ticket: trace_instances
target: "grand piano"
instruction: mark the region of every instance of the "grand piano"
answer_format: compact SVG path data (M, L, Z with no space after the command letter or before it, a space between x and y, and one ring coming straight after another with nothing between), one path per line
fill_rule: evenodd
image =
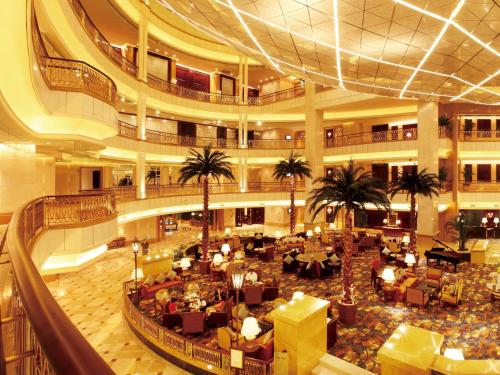
M435 242L441 246L435 246L430 250L425 251L424 256L425 254L427 265L429 260L436 260L438 266L442 261L454 265L454 270L456 273L457 266L461 261L465 261L469 255L468 253L464 254L457 251L450 247L444 243L438 240L434 239Z

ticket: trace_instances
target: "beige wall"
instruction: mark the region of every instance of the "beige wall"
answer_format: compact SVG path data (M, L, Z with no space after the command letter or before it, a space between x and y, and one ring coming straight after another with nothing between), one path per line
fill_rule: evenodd
M118 228L118 236L124 236L128 240L133 240L135 236L140 240L147 238L154 242L157 238L156 217L152 217L150 218L143 219L128 223L120 224Z
M36 146L29 144L0 144L0 213L7 213L12 212L24 203L41 196L55 194L54 159L50 157L42 157L36 155Z
M57 164L55 167L55 191L56 195L64 195L79 194L80 186L80 166L77 166L69 164Z

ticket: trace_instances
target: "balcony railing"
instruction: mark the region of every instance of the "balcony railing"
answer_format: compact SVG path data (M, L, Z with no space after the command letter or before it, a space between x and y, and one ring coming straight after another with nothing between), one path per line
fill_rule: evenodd
M49 57L41 36L35 16L33 14L32 21L32 28L33 44L37 62L42 76L48 87L53 90L70 91L81 92L92 96L106 102L112 106L116 106L117 98L117 88L114 82L106 75L97 69L81 61Z
M460 183L460 190L464 192L500 192L500 181L476 181L466 182L462 180Z
M128 323L134 327L134 331L145 340L148 340L149 344L169 353L184 362L194 364L205 372L220 374L231 374L230 359L230 353L226 351L205 345L178 334L164 327L141 312L131 300L129 294L134 286L134 280L123 283L124 313ZM243 375L270 375L274 374L274 360L272 359L266 361L247 357L243 359L243 368L239 373Z
M200 184L186 184L182 186L176 183L172 184L158 184L153 183L145 185L146 199L172 196L203 195L203 186ZM84 190L80 191L81 194L98 193L104 193L112 195L114 200L118 203L122 203L136 200L137 187L135 186L115 186L98 190ZM286 182L248 182L248 184L246 192L290 192L290 184ZM243 193L237 183L209 183L209 194ZM305 188L304 181L296 181L296 192L304 191Z
M467 130L469 131L461 130L459 136L460 141L472 141L476 142L489 141L500 141L500 129L494 130Z
M332 138L326 138L325 143L325 147L337 147L355 145L389 142L405 141L416 140L418 135L417 128L403 129L395 129L384 131L355 133L344 135Z
M237 139L228 139L204 137L196 137L182 136L176 134L147 129L146 132L146 141L152 143L178 145L189 147L203 147L211 144L213 147L233 149L240 148ZM258 140L248 140L248 148L257 149L297 149L304 148L305 143L305 139L292 139L288 140L278 139L258 139ZM135 139L137 132L137 126L119 120L118 125L118 135L123 137Z
M255 97L248 97L248 105L264 105L298 97L305 95L305 86L301 85L303 86L298 86L291 88L264 95Z
M124 57L121 53L120 49L115 48L111 44L97 28L90 18L79 0L68 0L68 1L81 25L97 47L117 66L131 76L137 77L138 70L138 66ZM229 95L223 95L219 93L206 92L184 87L167 81L151 74L147 74L147 82L149 86L160 91L169 93L178 96L194 100L220 104L224 104L239 105L239 96ZM284 90L254 98L249 98L248 105L264 105L304 95L305 91L304 86L300 86L292 89Z
M138 72L138 67L132 62L128 60L122 55L120 50L113 47L100 31L96 27L86 12L79 0L68 0L68 1L81 25L97 47L116 65L122 70L131 76L136 77Z
M10 312L10 316L3 315L0 332L4 358L0 358L0 372L26 374L114 374L110 368L72 323L50 293L31 257L31 251L38 237L47 229L65 226L85 226L115 216L114 203L110 194L103 195L53 196L40 198L32 201L14 213L7 231L7 237L3 251L8 251L13 278L11 287L4 285L2 307L7 307L4 312ZM1 368L6 364L6 369Z
M452 131L450 126L443 126L443 125L438 127L439 137L440 138L452 138Z

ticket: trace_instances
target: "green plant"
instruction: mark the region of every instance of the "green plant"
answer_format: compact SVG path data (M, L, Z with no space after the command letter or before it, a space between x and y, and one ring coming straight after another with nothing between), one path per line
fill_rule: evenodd
M474 127L474 125L472 119L465 119L464 124L464 131L467 136L470 136Z
M416 254L416 231L417 227L416 200L417 195L430 198L434 195L439 196L440 183L436 174L426 173L426 169L424 169L420 172L418 172L418 168L415 164L411 169L412 170L401 173L397 177L392 183L389 190L392 198L399 193L407 193L407 199L410 195L410 237L409 250L415 254Z
M438 118L438 125L441 126L445 126L447 127L451 125L451 119L444 115Z
M465 184L470 184L472 182L473 174L472 170L468 168L465 168L462 173L463 175L464 180Z
M359 167L355 168L352 159L348 165L341 168L336 168L330 176L326 177L321 177L314 180L314 184L319 183L320 187L312 189L307 202L309 206L309 212L313 213L313 220L318 213L330 205L334 204L331 215L334 220L343 209L345 225L343 233L344 251L342 268L343 282L343 289L341 303L351 306L354 302L353 291L354 287L352 277L352 212L358 212L365 211L367 205L374 205L378 209L390 210L390 204L385 191L385 183Z
M131 186L132 184L132 180L131 176L126 176L122 178L118 181L118 186Z
M160 171L159 169L151 166L146 175L146 181L149 185L152 181L153 184L157 184L159 181L160 175Z
M297 177L303 178L306 177L311 177L311 170L308 162L301 159L301 155L292 151L287 159L282 160L274 166L273 177L274 179L281 182L289 178L290 186L290 234L293 235L295 231L295 185Z
M195 178L199 184L203 184L203 216L202 245L203 261L207 261L209 232L209 178L213 178L218 184L220 177L227 177L231 182L235 180L231 167L232 164L228 161L229 157L227 154L221 151L212 151L210 146L205 146L201 153L194 149L190 149L191 156L186 157L180 172L178 182L182 185Z
M448 176L448 171L446 167L441 167L440 169L439 167L438 178L440 185L441 189L447 180Z
M454 241L458 241L459 245L459 251L465 251L467 250L465 246L468 239L468 230L471 225L471 219L470 215L461 212L453 219L447 222L446 225L447 233L451 234Z

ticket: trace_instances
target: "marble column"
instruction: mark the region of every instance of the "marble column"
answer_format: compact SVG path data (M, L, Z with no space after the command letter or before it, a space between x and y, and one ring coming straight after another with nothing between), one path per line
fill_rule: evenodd
M145 186L146 166L145 157L145 153L141 152L137 152L136 167L135 174L136 182L135 180L136 190L136 199L144 199L146 196Z
M142 81L147 82L147 66L148 26L148 21L149 9L147 5L141 2L140 7L140 12L138 28L138 49L137 54L138 74L137 78Z
M305 183L305 189L307 195L312 189L314 179L323 175L323 156L324 152L323 127L323 111L315 109L315 85L308 81L305 85L306 94L305 98L305 146L304 155L312 170L312 178L306 178ZM312 216L309 211L307 206L304 211L304 230L312 229L316 223L324 222L324 213L319 213L313 223Z
M417 143L418 155L418 171L426 169L426 173L433 173L437 175L439 171L439 153L438 102L419 101L417 109L418 135ZM432 237L436 235L439 231L439 221L438 208L439 198L435 197L431 198L417 197L418 216L417 221L417 233L420 245L427 246L432 245Z
M147 97L143 90L138 92L137 101L137 113L136 117L137 133L137 139L145 140L146 139L147 109Z

